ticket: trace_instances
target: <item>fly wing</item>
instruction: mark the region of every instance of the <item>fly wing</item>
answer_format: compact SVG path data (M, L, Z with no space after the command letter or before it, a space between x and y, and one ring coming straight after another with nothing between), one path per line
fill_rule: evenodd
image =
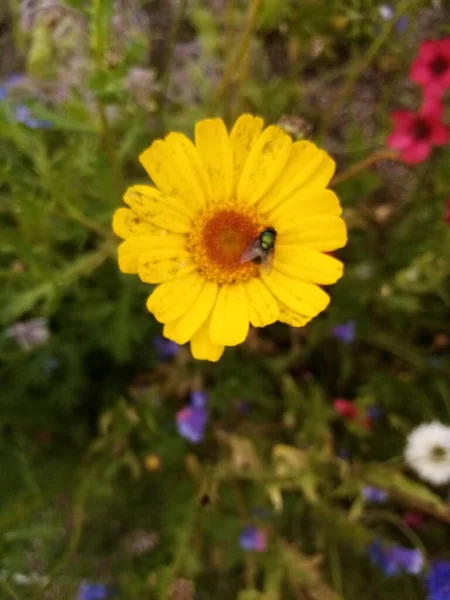
M273 248L272 250L271 250L265 255L265 259L262 264L262 267L267 275L270 273L273 265L274 253Z
M258 258L263 259L264 257L264 252L261 248L259 244L259 240L257 240L248 247L243 253L240 258L240 264L253 261Z

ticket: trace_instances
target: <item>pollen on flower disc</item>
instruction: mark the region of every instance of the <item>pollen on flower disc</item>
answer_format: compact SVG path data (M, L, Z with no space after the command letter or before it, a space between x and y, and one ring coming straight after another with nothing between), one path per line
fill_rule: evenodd
M223 204L211 207L197 220L193 230L189 236L189 246L198 268L205 278L221 284L247 280L257 276L259 271L258 266L250 262L241 264L241 256L257 238L264 227L254 211L246 207L240 207L235 204Z

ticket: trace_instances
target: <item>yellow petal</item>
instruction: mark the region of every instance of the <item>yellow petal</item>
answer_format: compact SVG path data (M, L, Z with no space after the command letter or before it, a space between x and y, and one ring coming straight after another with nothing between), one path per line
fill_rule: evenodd
M130 274L136 274L138 271L138 262L143 253L147 251L151 248L148 237L137 237L131 238L121 243L118 249L118 260L119 268L123 273Z
M133 212L142 219L152 223L163 229L175 232L186 233L191 229L192 216L188 212L183 204L178 200L162 195L157 189L150 186L140 185L136 185L127 189L124 198L125 203L129 205Z
M234 346L240 344L246 339L249 328L248 304L243 284L239 283L223 285L219 291L216 302L211 315L210 336L212 342L219 345Z
M255 327L263 327L275 322L279 319L279 304L263 283L258 279L254 278L244 283L244 287L248 302L249 319L251 324Z
M342 262L333 257L321 253L316 250L309 247L294 245L285 245L277 244L276 246L273 266L279 271L294 278L313 283L322 284L333 284L343 275L343 266Z
M251 205L255 204L268 190L274 183L280 175L287 161L292 145L292 139L278 127L274 126L269 126L261 135L251 150L242 172L237 191L237 199Z
M196 265L192 261L188 252L177 250L175 254L173 249L167 249L157 250L153 249L144 253L140 258L138 262L138 272L140 277L143 282L153 284L160 283L164 281L190 273L196 269Z
M302 327L310 321L312 317L307 317L303 315L290 310L284 305L280 303L280 319L279 317L280 322L285 323L293 327Z
M189 341L200 328L209 316L217 296L218 288L217 282L205 281L203 286L199 294L187 312L177 320L166 324L164 328L164 336L174 341L179 344L184 344Z
M124 239L127 239L131 237L142 236L154 234L159 232L160 228L144 220L133 212L132 210L125 208L120 208L114 213L113 220L113 230L116 235Z
M233 157L228 133L222 119L215 119L205 119L198 122L195 127L195 142L198 152L201 157L210 181L211 193L211 202L223 202L230 199L233 187Z
M208 319L192 338L190 344L193 357L198 360L208 360L214 362L218 362L224 351L224 346L215 344L211 342L209 331L210 319Z
M148 298L147 303L147 309L154 314L155 318L160 322L165 323L176 320L184 314L190 307L199 294L203 284L204 279L195 272L167 281L159 285Z
M333 251L346 245L347 239L347 233L345 223L341 218L327 215L323 215L317 217L307 218L297 221L292 220L291 223L286 222L277 229L277 244L286 245L306 245L317 250L325 252Z
M307 218L323 215L339 217L343 211L338 198L333 191L327 189L317 193L305 193L300 190L291 195L289 199L279 205L269 212L271 225L279 231L291 225L293 221L301 221Z
M261 201L258 207L262 212L266 213L279 206L295 192L301 190L303 194L306 189L319 192L325 189L334 173L335 163L326 153L310 142L306 141L300 141L293 144L286 164L280 176Z
M140 161L150 176L152 180L162 193L180 201L193 211L197 211L205 206L209 195L208 180L201 160L195 147L187 137L179 133L171 133L164 140L157 140L139 156Z
M292 311L308 317L314 317L328 306L330 299L328 295L320 288L316 285L298 280L294 278L287 276L273 268L269 274L261 270L261 276L264 283L277 299Z
M230 140L233 153L234 163L234 190L236 191L241 175L248 157L253 146L259 137L263 128L263 119L248 114L244 114L238 118L232 129L230 136Z

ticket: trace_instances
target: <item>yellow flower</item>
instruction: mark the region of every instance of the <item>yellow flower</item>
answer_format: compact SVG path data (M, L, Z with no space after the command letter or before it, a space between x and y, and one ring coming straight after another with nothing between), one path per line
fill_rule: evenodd
M125 240L119 247L119 267L122 272L136 274L146 283L159 284L148 298L147 307L164 326L163 335L181 345L189 341L194 358L216 361L221 357L225 346L234 346L244 342L250 326L263 327L278 320L296 327L304 325L328 306L330 296L318 285L335 283L343 273L343 264L326 253L346 245L346 231L338 198L327 186L334 172L335 164L327 154L308 141L295 142L277 126L263 127L263 119L244 114L237 120L229 135L222 119L206 119L197 123L195 129L195 145L182 133L171 133L163 140L157 140L141 154L140 161L156 186L134 185L125 192L124 200L129 207L116 210L113 222L114 232ZM243 261L243 254L255 243L266 228L274 228L276 235L271 267L251 260Z

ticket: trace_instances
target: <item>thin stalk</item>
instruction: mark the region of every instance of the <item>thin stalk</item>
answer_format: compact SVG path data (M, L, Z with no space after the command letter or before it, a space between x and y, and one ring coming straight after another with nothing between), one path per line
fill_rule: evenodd
M389 149L382 149L357 162L340 174L334 177L332 181L332 185L336 185L350 179L362 171L367 169L370 166L384 160L399 160L399 155L397 151Z
M208 111L209 114L214 114L219 104L227 90L231 82L235 77L239 77L239 73L243 65L245 56L248 50L253 33L256 27L257 18L263 0L251 0L249 6L246 19L246 24L236 51L230 58L225 68L220 82L209 104Z
M13 599L14 600L21 600L20 598L16 593L9 585L6 581L0 580L0 586L8 595L8 597Z
M176 41L187 7L187 0L179 0L178 7L169 36L166 55L164 63L164 71L162 77L161 91L163 96L166 96L168 88L170 84L170 78L172 70Z
M404 0L399 3L393 19L387 22L384 26L380 34L376 38L360 61L356 63L352 71L349 72L345 83L335 100L323 119L319 134L319 137L323 139L327 132L336 114L347 99L351 93L354 85L364 71L368 68L378 52L387 40L398 21L408 10L411 4L411 0Z

